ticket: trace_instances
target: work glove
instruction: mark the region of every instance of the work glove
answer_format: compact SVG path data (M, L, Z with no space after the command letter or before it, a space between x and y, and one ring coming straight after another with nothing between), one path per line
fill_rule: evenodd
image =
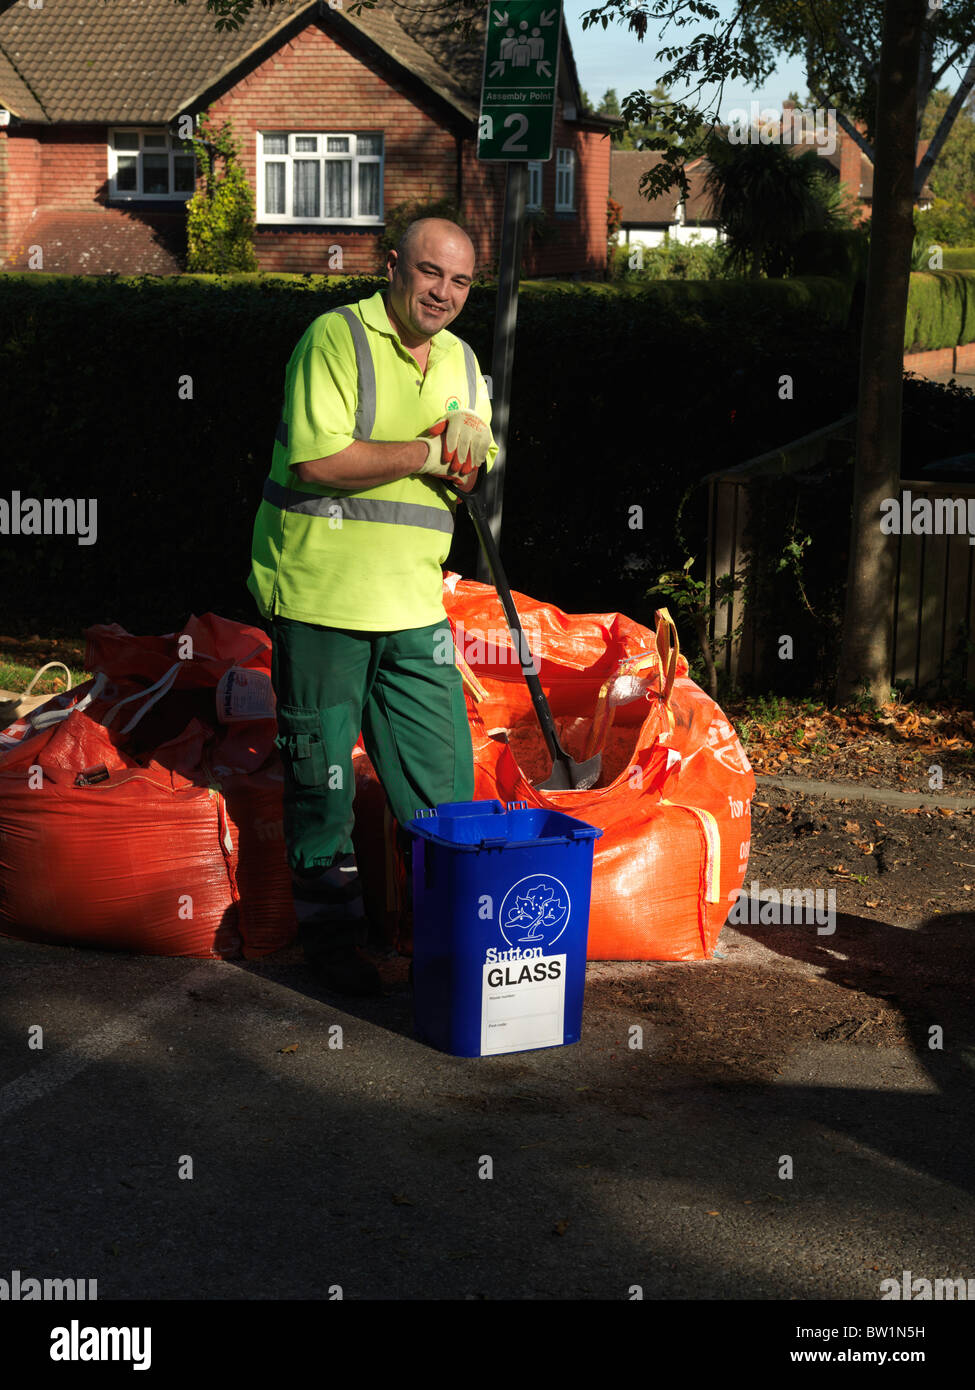
M490 428L481 418L469 411L459 410L450 413L434 424L423 438L428 447L428 457L418 472L457 480L468 477L485 463L492 441Z

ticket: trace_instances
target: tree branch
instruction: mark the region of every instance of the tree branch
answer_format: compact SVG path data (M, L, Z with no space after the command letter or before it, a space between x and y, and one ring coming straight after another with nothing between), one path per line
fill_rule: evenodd
M837 122L866 156L874 164L874 148L842 111L836 108L836 116ZM829 104L828 99L817 90L813 90L809 93L822 107L827 108Z
M920 133L923 116L933 84L933 76L932 72L935 37L930 27L926 25L922 31L922 37L919 60L917 96L917 110L916 141L920 139Z
M945 61L942 65L932 76L932 89L935 88L948 69L953 66L956 61L966 53L971 45L968 43L962 45L949 57Z
M975 84L975 52L956 93L947 107L936 131L924 156L916 168L914 180L914 195L917 202L928 175L942 148L961 108Z

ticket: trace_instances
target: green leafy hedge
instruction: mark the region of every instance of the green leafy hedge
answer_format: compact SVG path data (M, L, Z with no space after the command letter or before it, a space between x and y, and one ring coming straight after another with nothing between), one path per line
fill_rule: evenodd
M910 289L904 339L904 351L915 352L945 348L975 341L975 272L956 270L913 272L910 278Z
M946 248L943 252L943 268L949 270L975 270L975 247L967 247L965 248Z
M0 548L0 576L7 630L78 629L93 622L117 621L134 631L172 631L192 612L212 610L253 621L255 610L246 588L253 520L270 460L287 360L310 320L327 309L372 294L384 280L295 277L71 278L33 274L0 276L0 415L4 419L5 490L1 495L98 499L98 543L80 547L71 536L9 536ZM661 283L633 292L549 284L525 284L520 299L502 549L512 585L575 611L622 610L646 621L653 613L645 592L656 575L685 561L674 540L674 520L683 493L702 477L805 433L853 406L857 376L856 341L844 324L844 291L824 281ZM456 324L489 373L495 313L495 288L478 284ZM477 541L461 515L449 564L466 575L474 572ZM707 535L702 489L684 518L687 534Z

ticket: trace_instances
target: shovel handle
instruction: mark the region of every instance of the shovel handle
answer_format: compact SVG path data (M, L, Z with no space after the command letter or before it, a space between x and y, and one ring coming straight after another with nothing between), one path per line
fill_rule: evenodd
M559 742L554 720L521 625L502 566L500 556L478 490L468 493L451 488L465 503L480 544L487 559L492 578L500 598L511 635L542 731L553 761L567 762L567 756Z

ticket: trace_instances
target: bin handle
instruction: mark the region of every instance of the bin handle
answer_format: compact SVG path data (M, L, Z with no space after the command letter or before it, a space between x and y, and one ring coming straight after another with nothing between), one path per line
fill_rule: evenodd
M523 799L516 801L507 802L507 810L510 811L528 809L528 801Z

